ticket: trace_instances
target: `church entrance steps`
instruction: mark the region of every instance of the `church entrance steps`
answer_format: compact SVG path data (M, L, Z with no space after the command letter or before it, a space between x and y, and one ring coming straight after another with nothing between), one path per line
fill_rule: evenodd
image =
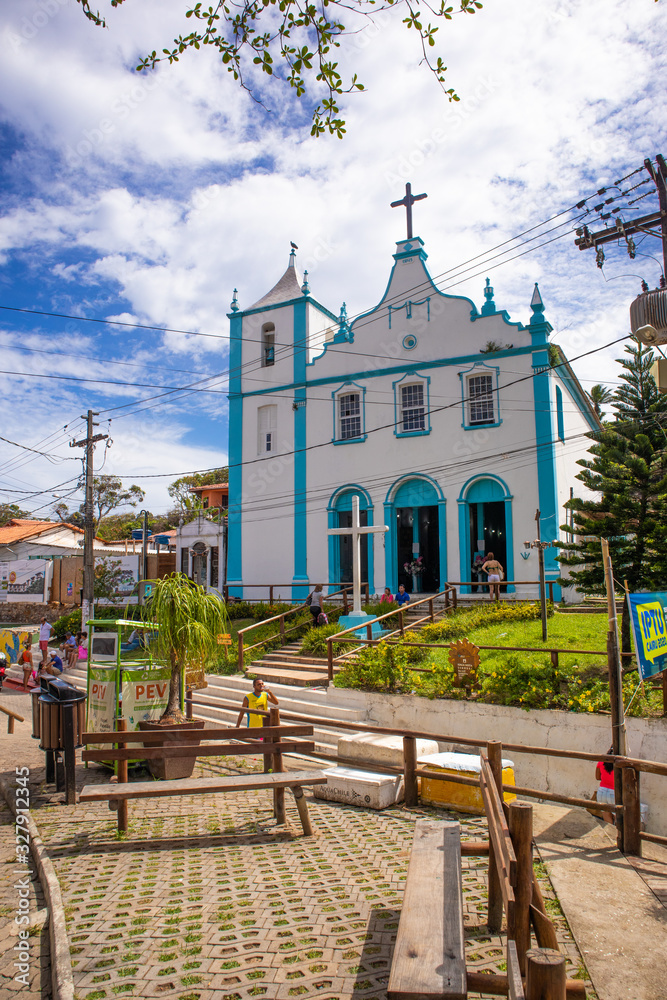
M287 715L291 713L308 717L314 725L314 739L316 747L327 753L335 752L339 737L349 734L349 730L324 729L318 728L317 719L322 718L344 722L360 722L367 716L364 706L337 704L337 697L328 693L324 688L303 688L271 680L269 687L278 699L280 712ZM248 678L241 675L226 677L207 675L208 687L194 693L194 716L219 725L235 725L243 698L252 687ZM238 709L214 706L216 701L227 704L238 705ZM198 705L198 701L204 701L206 705Z

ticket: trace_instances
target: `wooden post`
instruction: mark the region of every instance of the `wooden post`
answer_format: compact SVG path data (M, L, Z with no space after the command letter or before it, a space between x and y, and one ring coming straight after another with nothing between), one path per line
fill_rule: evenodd
M305 836L313 836L313 831L308 810L307 803L304 796L303 790L301 786L295 786L292 790L301 821L303 830Z
M418 805L418 787L417 776L415 772L417 762L416 757L416 741L414 737L404 736L403 741L404 763L404 793L405 805L409 807L414 807Z
M369 624L366 627L366 637L369 642L371 642L373 637L372 634L372 626L373 625Z
M348 599L348 593L346 587L343 590L343 606L344 614L347 615L349 610Z
M274 590L273 585L269 585L269 602L272 606L274 602L273 597L274 599Z
M285 618L284 614L280 616L280 625L279 625L281 640L281 644L284 645L286 640L285 639Z
M509 804L509 829L517 861L517 883L515 887L514 927L508 927L508 935L516 941L520 969L524 976L526 972L526 954L530 947L530 907L532 895L533 870L532 861L532 841L533 831L532 806L527 803L515 801Z
M191 689L186 692L185 700L186 714L186 718L191 721L193 717L193 693Z
M641 840L640 836L641 826L640 795L640 772L630 767L620 768L622 775L622 788L624 809L623 820L624 842L624 853L641 857Z
M457 592L455 588L453 588L453 607L455 611L457 609L457 605L458 597Z
M278 825L285 824L286 820L285 809L285 788L281 788L273 790L274 808L274 815ZM276 748L273 753L273 773L281 773L284 771L282 756L278 748L281 741L280 734L272 738L272 742ZM269 710L269 725L272 727L280 727L280 716L278 707L272 705Z
M434 603L433 598L429 598L429 606L430 618L431 622L434 622Z
M503 909L503 902L500 881L494 849L490 839L489 841L488 897L488 915L487 922L490 933L499 933L502 925ZM502 744L498 741L489 741L487 745L487 756L501 800L503 802L502 777Z
M553 605L553 581L547 581L547 584L549 592L549 600Z
M118 814L117 823L119 832L127 833L128 825L128 803L126 799L118 799ZM128 779L128 764L126 760L117 762L117 779L119 784L127 783ZM117 731L122 732L127 732L127 720L124 718L119 718L117 722ZM117 745L118 749L123 749L126 745L123 743Z
M265 752L263 755L263 773L270 773L272 769L272 763L273 761L272 754ZM269 724L269 720L266 716L262 716L262 727L267 727ZM269 744L268 743L268 739L264 738L266 741L265 745Z
M244 640L243 636L241 632L239 632L238 637L238 668L241 673L244 669Z
M14 717L10 715L11 716L8 716L7 726L7 730L8 734L13 734L14 732Z
M557 670L559 666L559 654L557 650L551 650L550 652L552 667Z
M399 623L400 635L403 637L405 633L404 624L404 615L402 607L399 611Z
M333 644L330 636L327 640L327 664L328 680L333 681L334 674L333 667Z
M449 595L450 592L448 587L445 588L444 601L444 606L445 610L448 610L450 604L450 600Z
M530 949L526 955L526 1000L566 1000L566 977L565 956L550 949Z

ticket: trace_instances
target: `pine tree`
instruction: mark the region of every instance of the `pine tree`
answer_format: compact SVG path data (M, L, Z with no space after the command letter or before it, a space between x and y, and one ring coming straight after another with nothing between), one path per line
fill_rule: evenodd
M653 351L633 342L626 347L626 357L618 360L623 369L619 377L622 383L613 395L615 418L588 435L594 442L589 449L589 458L578 460L582 470L577 477L590 492L585 498L575 498L566 505L573 511L573 525L564 525L562 529L572 540L562 544L558 561L569 569L568 579L561 579L561 583L572 584L586 594L605 594L600 538L608 538L617 587L627 581L630 592L666 588L667 579L667 395L660 392L651 373L654 358ZM623 650L629 651L629 620L626 607L623 617Z

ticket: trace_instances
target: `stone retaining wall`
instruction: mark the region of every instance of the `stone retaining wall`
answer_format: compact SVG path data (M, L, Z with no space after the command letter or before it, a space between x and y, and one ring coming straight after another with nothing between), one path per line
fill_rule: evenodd
M331 702L345 707L366 709L368 724L446 735L596 753L606 753L611 743L611 721L609 716L546 710L530 710L451 700L431 700L417 696L389 695L329 687L327 695ZM595 779L595 763L511 752L505 753L514 761L517 784L575 797L588 797L597 786ZM629 756L650 760L667 761L667 719L630 719L626 720L628 751ZM649 805L647 831L667 837L667 777L641 774L641 800ZM452 742L439 744L442 750L458 749L469 753L471 748Z

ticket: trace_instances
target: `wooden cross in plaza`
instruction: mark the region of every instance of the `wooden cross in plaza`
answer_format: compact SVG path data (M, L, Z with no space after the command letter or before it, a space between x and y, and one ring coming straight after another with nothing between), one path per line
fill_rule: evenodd
M352 615L363 616L361 605L361 536L374 533L389 531L387 525L369 526L361 526L359 514L359 497L355 494L352 498L352 527L328 529L328 535L349 535L352 539L353 571L353 604Z
M416 196L411 194L411 185L408 181L406 184L406 193L403 199L391 203L391 207L405 206L407 218L407 239L413 239L412 220L412 205L417 201L427 198L426 192Z

